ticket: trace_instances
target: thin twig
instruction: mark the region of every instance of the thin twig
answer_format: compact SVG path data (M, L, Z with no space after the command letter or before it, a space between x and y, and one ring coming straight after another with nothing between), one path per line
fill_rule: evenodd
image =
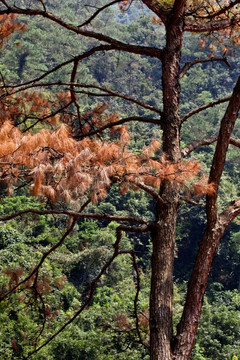
M125 254L123 253L129 253L132 258L133 265L136 275L136 292L134 300L134 311L136 322L136 329L140 343L145 347L149 348L149 346L144 342L139 326L139 322L138 311L137 307L140 290L141 289L140 284L140 274L137 262L136 255L134 251L135 250L125 251L124 250L119 253Z
M122 1L123 0L115 0L105 5L100 8L98 8L96 12L84 22L81 24L77 26L80 28L90 23L91 23L92 20L101 12L107 8L113 5Z

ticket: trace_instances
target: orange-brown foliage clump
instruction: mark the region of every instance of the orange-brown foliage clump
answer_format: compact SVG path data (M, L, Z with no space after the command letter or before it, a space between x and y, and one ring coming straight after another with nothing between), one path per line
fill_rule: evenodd
M122 12L126 11L128 7L131 3L131 1L129 0L124 0L120 2L118 6L119 6L120 11L122 11Z
M24 32L26 31L27 25L16 22L16 15L14 14L10 14L8 15L0 15L0 46L2 47L4 43L4 41L8 39L14 31L18 30Z
M213 183L207 184L207 180L206 175L203 175L200 179L193 184L193 188L194 194L196 197L200 197L204 195L205 194L209 195L213 195L215 192L215 184Z
M3 272L3 273L9 277L9 283L8 285L10 290L14 285L15 285L19 283L19 280L21 276L23 273L23 268L17 268L13 269L9 267L1 272Z
M73 200L78 200L86 196L90 197L92 202L96 203L106 197L109 187L116 182L120 183L120 191L123 195L131 186L135 188L142 184L148 185L157 188L165 178L174 182L177 187L184 185L196 177L200 170L200 164L195 160L191 160L174 164L166 160L163 154L157 161L151 157L161 148L159 142L155 140L148 146L144 148L141 155L136 155L127 149L130 139L126 126L116 128L118 135L112 142L104 141L87 137L79 142L73 138L67 125L63 124L56 130L43 129L35 133L23 133L7 119L0 128L0 175L8 184L10 192L12 188L18 184L19 180L31 182L30 189L32 195L46 197L52 202L62 200L66 202ZM208 186L203 184L203 179L194 185L197 195L210 191Z
M118 314L115 318L115 326L116 326L118 330L122 331L131 330L132 326L132 325L128 316L124 314Z
M56 101L53 101L53 96L51 96L43 95L35 91L23 91L20 96L15 96L13 95L5 97L6 93L2 90L0 90L0 96L3 97L0 103L0 124L4 124L3 123L8 120L15 123L22 124L22 129L26 128L30 125L29 121L46 121L52 125L55 125L59 122L65 121L63 122L69 121L69 117L64 112L58 113L56 109L61 109L65 106L70 102L70 93L60 93L55 95Z
M204 2L197 0L188 0L187 5L188 8L193 15L194 21L201 23L208 23L211 19L214 21L219 20L217 21L232 19L232 24L228 27L223 26L222 29L215 32L215 36L214 36L217 40L217 44L225 42L225 39L230 39L233 44L240 46L240 35L239 8L239 4L236 3L235 6L229 7L229 0L223 0L220 1L216 0L205 0ZM199 46L202 50L208 42L208 38L200 39ZM209 51L214 51L218 48L216 47L213 41L209 46ZM223 55L230 50L224 45L222 49ZM233 20L239 20L234 22Z

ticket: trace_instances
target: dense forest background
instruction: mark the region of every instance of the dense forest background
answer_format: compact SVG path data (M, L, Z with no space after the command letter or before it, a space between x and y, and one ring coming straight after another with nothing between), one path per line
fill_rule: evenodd
M73 360L149 359L148 349L139 343L134 318L134 307L136 275L130 257L126 255L117 259L106 274L101 279L95 296L88 309L49 344L33 357L37 360ZM116 223L112 222L108 224L104 221L78 220L73 232L63 245L46 260L41 271L41 280L46 307L47 320L40 338L47 339L59 325L72 316L89 292L91 282L97 275L110 254L115 238ZM240 356L240 222L236 219L229 228L222 241L214 262L192 360L237 360ZM10 83L20 83L39 77L44 72L88 49L90 44L41 18L25 19L28 28L24 34L15 32L0 53L0 73ZM227 55L227 61L205 63L196 65L182 78L182 115L199 106L230 94L240 67L240 49L230 44L216 47L214 37L187 36L183 52L183 64L198 58ZM87 62L82 61L77 77L78 82L99 86L123 93L156 107L162 94L160 85L161 71L157 60L115 52L92 56ZM3 292L9 282L15 282L30 270L50 246L56 244L66 221L66 217L56 218L49 215L35 215L30 218L22 216L22 222L12 220L0 227L0 284ZM41 304L32 302L31 294L14 293L0 304L1 336L0 359L23 358L24 354L32 349L38 339L39 329L43 323ZM175 323L180 316L186 288L186 283L193 265L198 243L204 229L204 200L194 207L184 204L179 209L179 217L175 263ZM154 22L153 16L140 4L130 6L130 11L121 13L118 8L105 11L95 22L105 26L106 34L113 34L127 42L134 38L135 43L140 44L144 41L153 46L164 40L162 28ZM148 235L124 235L123 248L134 248L137 255L141 279L141 290L138 303L140 326L144 339L148 342L148 303L151 244ZM151 200L145 193L131 191L121 196L114 187L106 199L98 205L98 210L114 215L140 215L146 219L154 216ZM184 126L182 148L195 139L213 136L226 105L220 105L195 116ZM13 197L6 197L6 183L0 181L0 216L28 208L42 209L47 205L31 197L27 188L19 186ZM229 152L221 189L221 207L239 195L239 157L236 149L232 147ZM78 19L80 24L91 10L90 6L83 9L80 1L64 1L60 3L56 1L45 2L52 11L69 19ZM155 138L159 128L148 124L131 124L130 128L131 138L130 148L137 152ZM98 103L108 104L107 112L117 111L122 116L149 114L131 103L127 105L121 99L108 97L98 92ZM96 93L81 90L81 110L86 110L86 116L91 116L91 111L96 105ZM209 161L214 149L214 144L206 148L202 147L195 155L207 173ZM69 81L70 67L65 66L48 76L48 81ZM52 88L45 88L42 93L51 100ZM239 120L234 131L234 136L239 137L240 128ZM40 122L34 129L42 128ZM95 211L93 204L90 211Z

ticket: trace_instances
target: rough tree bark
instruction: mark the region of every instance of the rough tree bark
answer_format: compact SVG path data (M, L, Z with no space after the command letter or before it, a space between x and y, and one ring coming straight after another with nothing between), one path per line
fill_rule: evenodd
M173 268L174 250L176 234L177 207L179 200L179 192L174 183L166 180L160 185L160 195L163 201L162 205L156 208L156 224L151 233L153 247L152 258L152 265L150 307L150 348L151 360L172 360L172 354L171 346L172 338L173 290ZM186 4L185 0L180 0L175 2L172 12L168 16L166 24L166 44L163 50L162 61L163 113L161 119L161 126L163 131L162 142L162 148L166 158L176 164L181 159L180 142L180 119L179 98L180 94L179 71L183 32L183 16Z

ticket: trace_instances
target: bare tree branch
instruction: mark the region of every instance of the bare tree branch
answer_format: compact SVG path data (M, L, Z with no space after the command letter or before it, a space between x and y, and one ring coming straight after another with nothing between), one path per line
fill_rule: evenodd
M233 201L226 207L226 209L219 215L218 220L218 224L224 228L224 231L233 220L239 215L240 215L240 199Z
M196 18L205 19L210 19L210 20L219 16L223 14L224 14L230 10L232 10L235 6L239 4L239 0L231 1L233 0L231 0L229 4L222 7L221 8L220 10L207 14L209 15L201 16L195 15Z
M80 107L78 103L76 95L74 86L72 85L71 84L70 89L72 102L74 103L77 111L77 116L78 120L79 128L82 129L81 116L80 111ZM73 83L75 82L75 78L76 78L79 61L80 60L76 59L74 61L74 65L72 70L70 82Z
M206 146L211 144L217 141L218 137L218 135L216 134L208 138L199 140L196 140L184 147L181 151L182 156L183 158L187 157L190 153L203 146ZM235 139L231 137L230 140L230 144L236 147L240 148L240 141L239 139Z
M169 15L169 10L164 7L161 3L160 1L156 0L142 0L143 3L151 10L161 19L163 23L166 23L168 15Z
M97 130L90 131L86 134L82 134L74 136L74 138L79 139L85 138L87 136L92 136L97 134L100 133L105 130L116 126L121 125L128 122L134 121L148 123L159 125L160 121L159 119L155 119L146 117L142 117L134 116L133 117L129 117L121 119L117 121L109 123L103 126L96 129Z
M5 0L1 0L0 2L8 8L9 8L9 6Z
M198 206L202 206L205 204L197 202L193 200L186 196L180 196L180 200L185 201L185 202L190 204L191 205Z
M103 91L111 95L111 96L121 98L125 100L133 103L142 107L143 108L150 110L159 114L162 115L162 111L159 109L153 106L144 103L131 97L111 90L97 85L90 84L72 83L58 81L56 82L46 82L30 84L25 86L19 86L19 88L1 96L0 95L0 99L23 91L32 88L38 87L55 86L64 86L86 88L91 88Z
M240 213L240 199L232 203L222 214L218 215L217 208L218 189L224 166L231 135L237 118L240 107L240 75L231 96L228 106L222 119L209 177L209 184L212 183L215 185L215 192L206 196L206 205L207 225L203 236L199 244L199 248L190 280L188 284L188 290L183 312L180 322L177 327L177 333L174 344L174 353L188 354L186 350L192 348L200 317L204 295L212 263L214 257L218 248L225 229L232 219ZM226 213L229 209L229 214Z
M205 22L198 22L195 20L186 20L184 31L199 33L220 31L231 27L231 26L239 24L240 21L240 17L231 17L227 19L222 19L213 21Z
M208 103L193 110L192 110L181 118L181 123L184 123L187 119L196 114L211 107L215 107L213 106L229 101L231 98L231 96L228 97L212 101Z
M138 299L140 291L140 273L138 268L136 256L133 250L130 254L132 258L133 266L135 270L136 274L137 281L136 282L136 294L134 300L134 311L136 322L136 327L138 336L141 344L145 345L143 341L141 333L139 327L139 321L137 305L138 303Z
M104 213L100 214L91 213L87 213L77 212L69 210L47 210L29 209L25 209L27 210L22 210L12 214L0 217L0 221L7 221L23 215L26 214L30 213L34 214L43 215L51 214L66 215L78 218L102 219L109 220L107 221L112 221L135 222L139 224L147 224L147 222L146 221L135 217L125 216L115 216Z
M160 195L159 195L157 191L156 191L151 187L141 182L136 179L137 180L127 180L131 183L135 185L146 192L153 197L156 201L158 205L162 206L164 203L164 202Z
M137 262L136 254L135 254L134 250L121 250L120 249L119 254L128 254L130 255L132 259L133 265L136 275L136 292L134 300L134 313L136 321L136 329L138 336L140 344L142 344L144 347L149 348L149 345L144 342L139 326L139 319L137 306L138 302L139 294L141 289L140 284L140 274Z
M54 251L63 244L63 243L67 237L72 231L76 223L77 219L77 217L69 214L70 218L72 221L67 230L62 237L59 242L52 247L44 254L43 255L40 261L30 274L25 279L20 282L14 287L10 289L10 291L1 296L0 297L0 302L6 298L7 296L13 292L23 284L27 282L29 280L35 275L34 284L35 289L38 276L39 270L46 258ZM81 206L79 210L79 212L85 211L84 210L91 201L91 199L87 199Z
M202 59L198 58L191 62L187 62L183 67L179 74L179 78L181 79L187 72L191 67L195 65L200 63L213 62L224 62L230 69L232 68L230 64L226 58L226 57L218 57L214 58Z
M13 89L16 88L20 88L24 87L28 85L32 85L35 83L40 81L49 75L56 72L57 71L63 67L75 62L79 62L84 59L89 57L94 54L98 52L114 50L114 47L110 45L101 45L99 46L93 47L93 48L85 52L84 53L74 57L56 66L50 70L45 72L40 76L32 80L28 81L27 82L15 85L11 85L4 84L4 86L0 87L1 88L5 88L5 89L9 88Z
M54 116L58 114L69 107L72 103L72 101L71 101L64 106L59 109L58 109L54 112L50 113L49 115L45 116L42 118L40 118L34 117L35 119L38 118L37 119L33 124L29 126L25 129L24 128L23 133L28 131L30 130L40 122L41 122L45 121ZM31 117L26 117L28 118L24 120L26 120L30 118Z
M215 183L215 193L212 195L207 195L206 198L207 218L209 222L216 221L217 215L217 205L218 189L226 158L226 155L230 141L231 136L238 114L240 107L240 75L234 89L224 116L222 120L219 133L211 168L209 178L209 183Z
M83 86L76 84L78 85L74 85L78 87L92 88L97 89L103 91L112 96L121 98L125 100L129 101L146 109L150 110L159 114L162 115L162 111L159 109L155 107L142 102L129 96L119 93L103 87L99 86L94 86L96 85L90 86L82 84Z
M111 97L111 95L110 94L95 92L81 90L80 92L79 90L75 93L81 94L88 95L86 96L93 97Z
M240 148L240 140L239 139L231 138L230 139L230 144L236 147Z
M212 263L222 237L227 226L233 218L240 213L240 199L232 203L222 214L218 215L217 208L218 189L224 166L231 135L235 122L237 118L240 106L240 75L234 89L228 106L222 120L216 146L209 177L209 184L212 183L215 185L215 192L206 196L206 207L207 223L205 231L200 243L194 266L190 280L188 284L188 289L184 308L180 322L177 327L177 333L174 344L174 353L189 354L192 348L198 325L202 308L203 300L204 295Z
M40 338L45 328L47 319L46 312L46 306L43 298L41 294L37 289L35 285L34 290L38 298L39 298L42 305L43 322L42 327L41 325L40 330L37 337L34 342L34 345L35 349L36 349L38 341Z
M95 39L104 42L113 46L117 50L119 50L140 55L143 55L155 58L161 59L162 55L162 50L158 48L136 45L127 44L112 38L103 34L92 31L84 30L67 22L51 13L47 12L43 10L35 9L25 9L8 6L8 8L4 10L0 10L0 15L7 14L15 14L31 16L40 16L44 18L48 19L56 23L66 29L82 36Z
M211 137L206 139L196 140L186 146L181 150L181 154L183 158L187 157L190 153L203 146L209 145L213 143L217 140L218 136L218 135L214 134L216 135L211 136Z
M3 84L3 86L0 86L0 88L4 88L7 92L7 89L5 79L1 71L0 70L0 74L1 80Z
M139 339L141 344L146 347L149 348L149 345L144 342L139 326L139 321L137 305L138 303L138 299L140 291L140 274L137 262L136 256L133 250L130 254L131 255L133 263L134 268L136 273L137 280L136 289L136 294L134 300L134 310L136 321L136 328Z

